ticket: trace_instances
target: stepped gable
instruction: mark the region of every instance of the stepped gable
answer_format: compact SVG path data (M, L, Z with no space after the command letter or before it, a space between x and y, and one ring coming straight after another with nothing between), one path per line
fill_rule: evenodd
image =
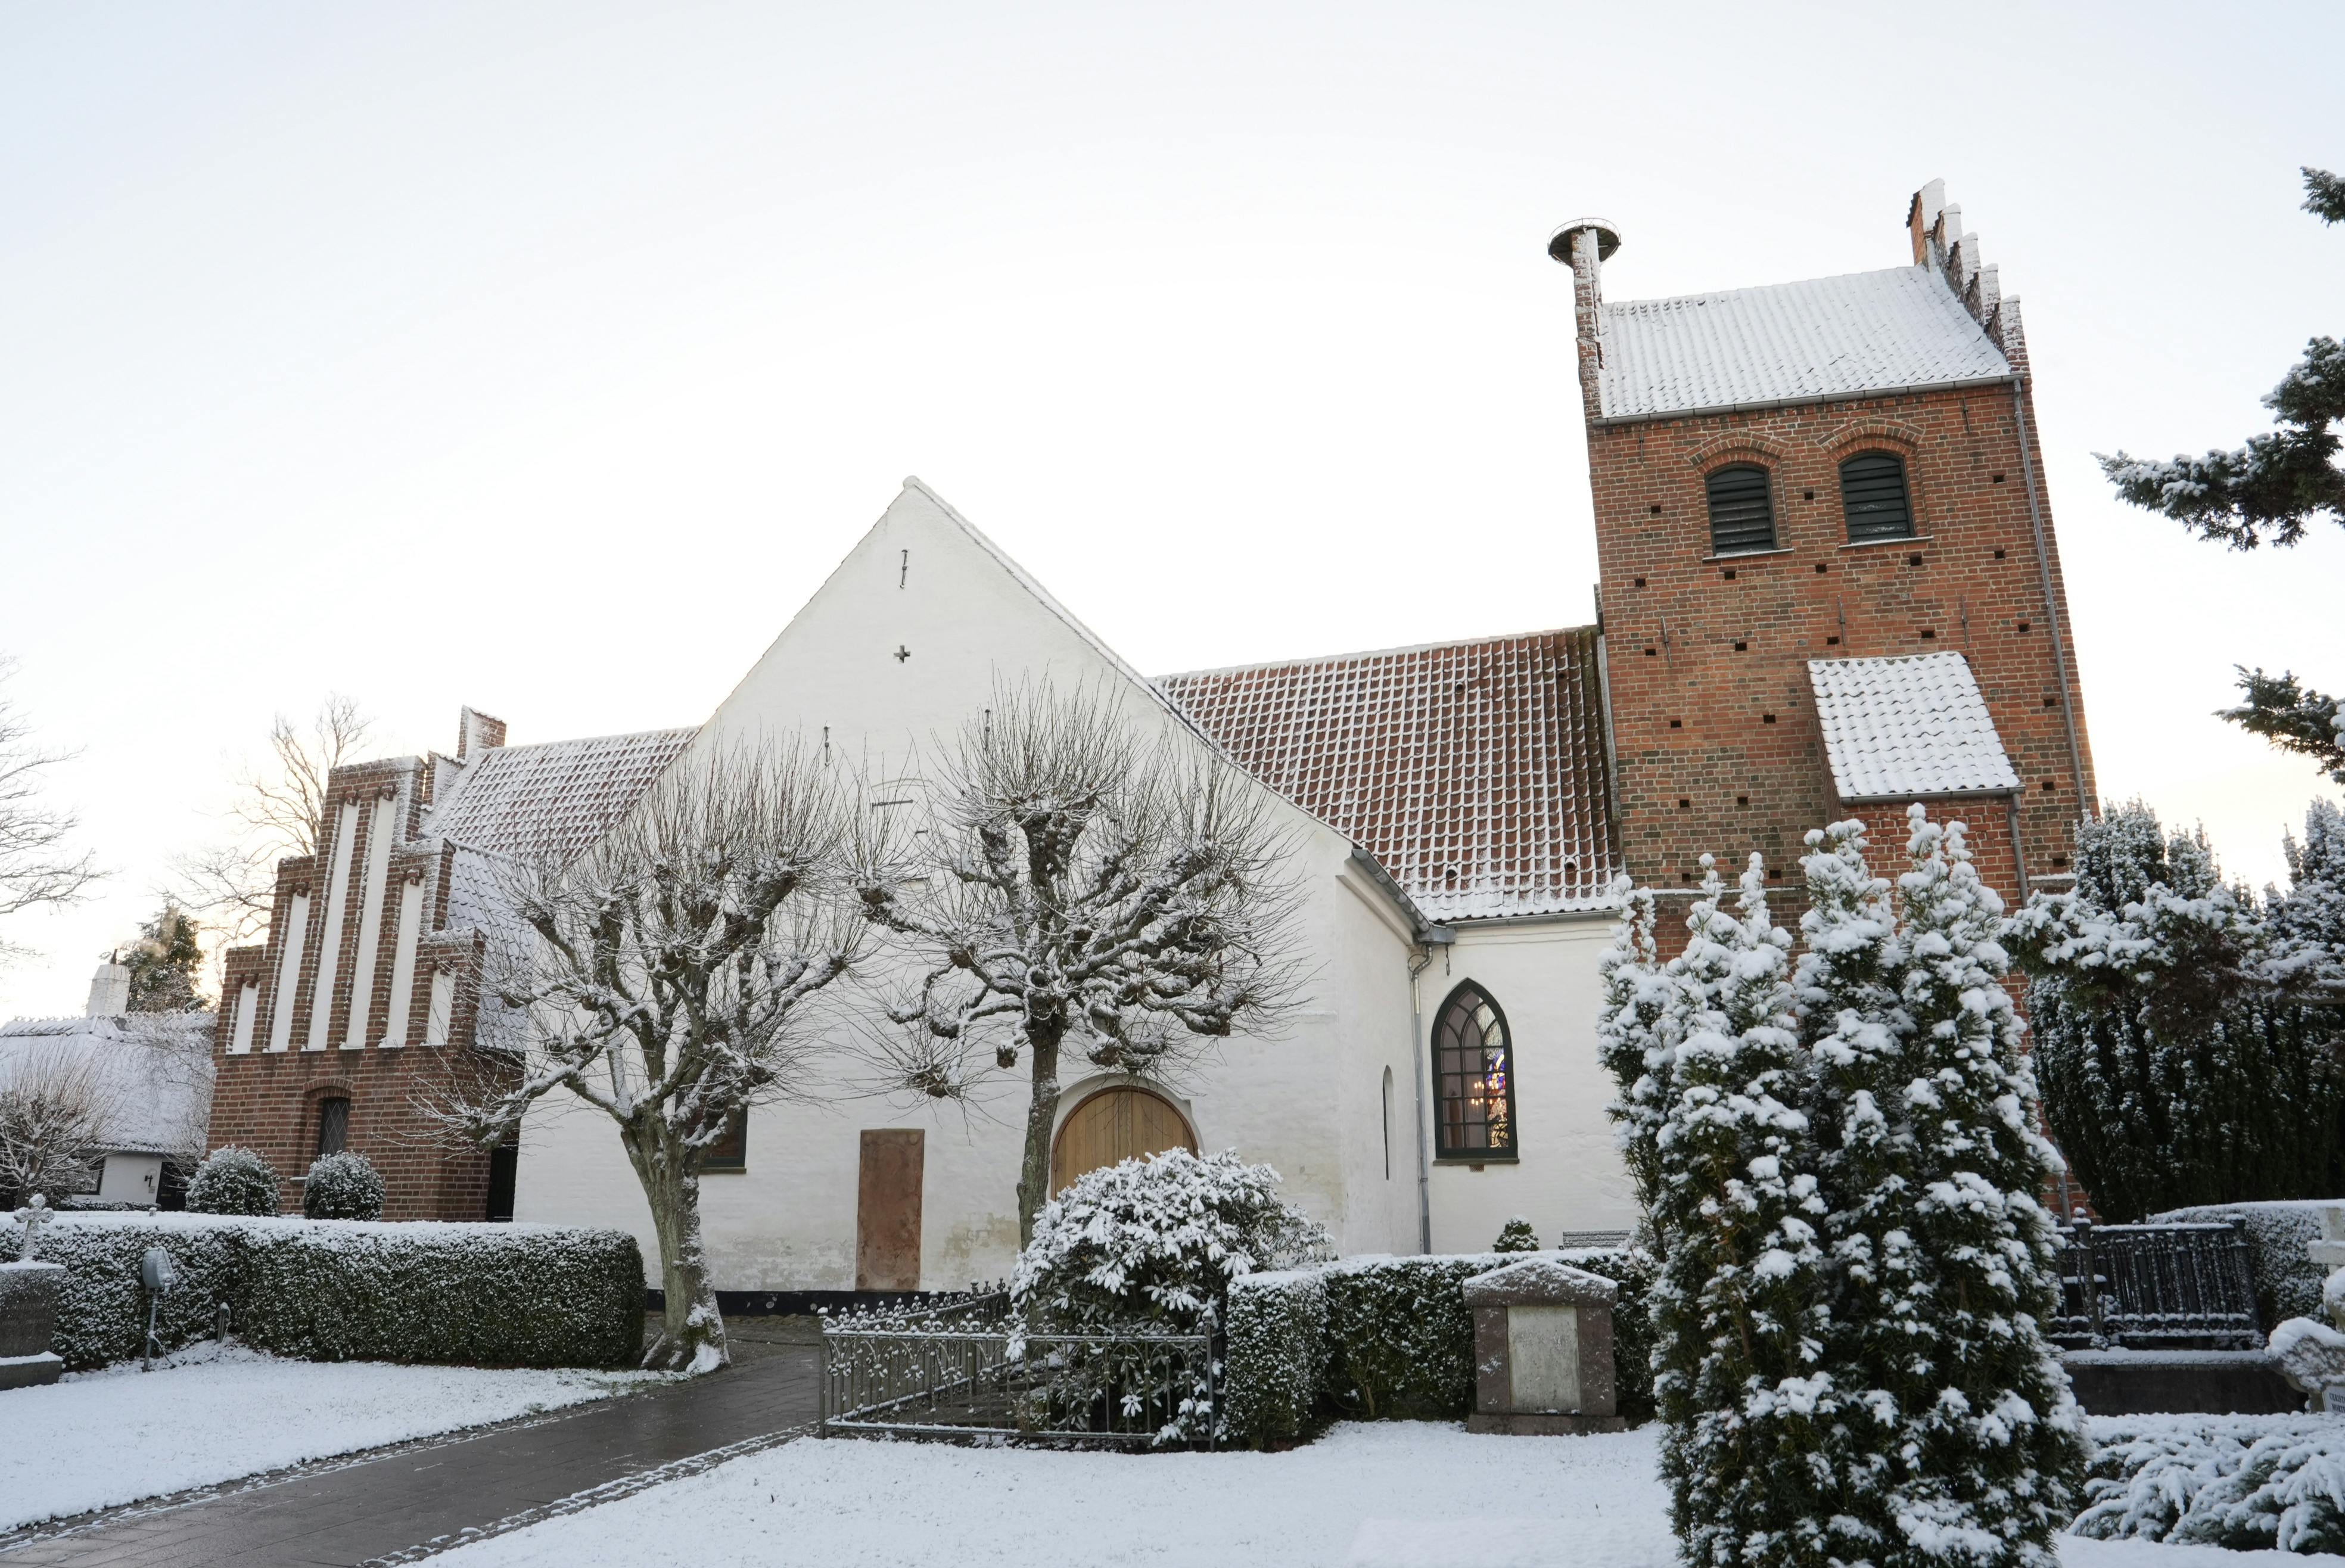
M1962 794L2007 794L2022 789L1966 657L1947 652L1916 656L1810 661L1808 670L1837 794L1846 803L1895 801Z
M1370 853L1431 920L1449 922L1609 908L1608 888L1620 863L1611 820L1597 628L1581 628L1174 675L1156 684L1240 765Z
M423 832L492 855L521 857L550 854L567 859L581 854L611 829L697 732L696 726L490 749L465 764L450 796L434 807Z
M1687 415L2008 381L2012 366L1961 300L1925 266L1912 266L1753 288L1599 305L1599 418L1609 420Z

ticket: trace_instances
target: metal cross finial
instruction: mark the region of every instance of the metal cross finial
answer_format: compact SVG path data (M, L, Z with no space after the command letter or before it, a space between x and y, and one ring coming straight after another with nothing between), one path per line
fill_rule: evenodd
M25 1263L36 1260L36 1245L42 1230L55 1220L55 1215L41 1194L35 1193L25 1206L16 1210L16 1217L25 1228L25 1238L18 1260Z
M893 656L899 663L908 660L910 656L908 648L900 644L898 649L895 651Z

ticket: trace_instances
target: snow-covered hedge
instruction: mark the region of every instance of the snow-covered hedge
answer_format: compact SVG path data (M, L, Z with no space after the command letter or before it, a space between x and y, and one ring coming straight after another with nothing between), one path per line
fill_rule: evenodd
M2323 1239L2319 1209L2331 1205L2309 1199L2199 1206L2170 1210L2149 1217L2149 1223L2215 1223L2242 1218L2246 1222L2260 1322L2269 1329L2292 1317L2326 1318L2321 1300L2326 1272L2309 1258L2309 1243Z
M340 1152L320 1156L311 1165L303 1184L303 1213L310 1219L376 1220L381 1217L386 1195L384 1180L364 1155L355 1152Z
M1233 1442L1253 1447L1303 1439L1314 1431L1325 1382L1328 1320L1327 1294L1324 1269L1306 1269L1257 1273L1232 1281L1226 1301L1226 1347L1222 1375L1223 1427Z
M1461 1294L1464 1281L1521 1259L1522 1253L1492 1253L1405 1257L1368 1256L1234 1281L1230 1290L1223 1381L1225 1421L1231 1442L1255 1445L1306 1435L1323 1419L1460 1419L1471 1411L1475 1386L1473 1320ZM1652 1259L1639 1249L1578 1249L1552 1256L1621 1284L1614 1320L1619 1410L1633 1422L1652 1415L1651 1339L1646 1296L1656 1273Z
M2103 1539L2131 1537L2245 1550L2271 1549L2302 1553L2345 1553L2345 1422L2320 1415L2259 1416L2192 1415L2106 1418L2092 1423L2096 1447L2086 1488L2086 1506L2071 1528L2076 1534Z
M211 1335L217 1306L228 1305L233 1336L258 1350L320 1361L368 1360L500 1366L630 1365L641 1353L644 1266L635 1239L622 1231L526 1226L371 1222L143 1213L62 1217L44 1229L37 1256L68 1270L59 1303L56 1349L73 1370L135 1357L142 1350L147 1304L140 1284L139 1258L151 1246L168 1252L179 1280L163 1304L158 1329L167 1349ZM24 1228L0 1217L0 1261L19 1256Z

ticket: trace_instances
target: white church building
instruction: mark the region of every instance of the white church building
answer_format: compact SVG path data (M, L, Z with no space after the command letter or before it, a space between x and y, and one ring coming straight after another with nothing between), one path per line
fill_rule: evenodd
M1106 1160L1181 1144L1269 1163L1345 1252L1479 1249L1517 1213L1542 1232L1627 1230L1635 1209L1604 1110L1612 1092L1595 1055L1598 964L1610 933L1604 745L1592 628L1150 679L1141 676L941 498L914 479L692 740L687 750L784 734L827 745L881 778L984 708L1002 683L1035 679L1101 692L1133 723L1217 747L1290 803L1303 905L1298 928L1310 975L1300 1011L1271 1039L1233 1038L1183 1082L1142 1085L1112 1074L1070 1078L1060 1108L1053 1186ZM1014 1195L1022 1143L1023 1076L1005 1072L992 1113L859 1098L756 1107L701 1183L706 1240L716 1285L727 1293L945 1288L1007 1276L1018 1249ZM543 1102L521 1136L513 1218L631 1228L655 1256L645 1203L606 1118Z

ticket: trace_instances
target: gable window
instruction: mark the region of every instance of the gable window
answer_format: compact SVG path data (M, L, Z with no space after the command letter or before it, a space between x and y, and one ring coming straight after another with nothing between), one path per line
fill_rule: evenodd
M716 1140L706 1147L702 1153L700 1168L703 1171L746 1171L746 1112L745 1108L735 1110L727 1118L725 1128Z
M1444 1158L1512 1159L1517 1153L1511 1042L1503 1013L1477 985L1467 981L1453 992L1435 1018L1433 1046L1436 1098L1437 1154Z
M320 1157L342 1152L347 1146L350 1107L350 1100L344 1097L330 1097L319 1100L317 1132L314 1154Z
M1712 555L1725 555L1773 550L1777 544L1768 470L1753 463L1732 464L1712 471L1706 480Z
M1853 456L1839 465L1848 542L1859 543L1914 537L1914 530L1904 465L1900 456L1886 451L1867 451Z

